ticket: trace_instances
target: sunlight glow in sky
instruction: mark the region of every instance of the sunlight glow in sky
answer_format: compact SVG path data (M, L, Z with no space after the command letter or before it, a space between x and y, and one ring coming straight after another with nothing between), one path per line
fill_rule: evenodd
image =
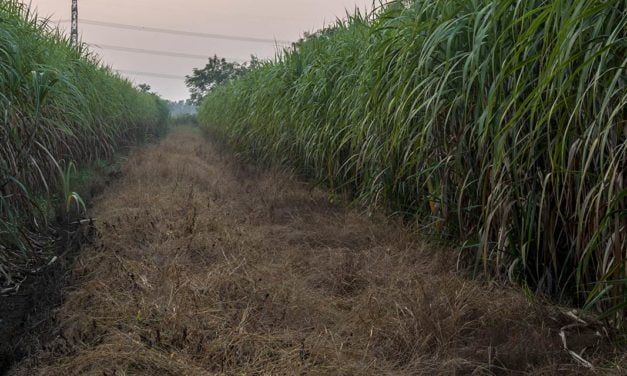
M80 24L80 19L167 29L278 40L296 41L305 32L314 31L334 22L335 18L344 18L347 10L351 12L357 7L364 9L372 0L186 0L179 1L162 0L79 0L79 33L83 42L102 46L153 50L195 55L210 56L214 55L246 61L252 53L261 58L272 58L276 50L275 44L224 40L132 30L125 30L89 24ZM116 49L100 49L93 47L101 56L104 62L116 69L126 71L155 73L180 77L190 74L193 68L204 66L205 59L142 54ZM122 73L136 83L148 83L157 92L168 99L186 99L189 95L182 79L158 78L136 74ZM48 17L55 22L70 19L71 0L32 0L32 5L42 17ZM69 31L70 22L60 22L59 27Z

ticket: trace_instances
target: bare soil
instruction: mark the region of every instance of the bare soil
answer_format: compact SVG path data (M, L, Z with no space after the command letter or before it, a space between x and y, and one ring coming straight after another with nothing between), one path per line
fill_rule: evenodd
M602 330L589 326L569 327L564 330L568 346L594 365L594 371L578 362L564 349L560 329L576 323L566 309L531 299L515 288L469 279L456 270L456 251L420 239L410 228L379 215L348 208L341 200L283 171L263 169L240 162L232 154L206 139L196 130L183 128L175 130L162 142L134 153L123 168L123 176L96 199L92 214L96 221L96 242L85 245L72 270L70 287L64 291L64 302L55 313L53 337L11 371L17 375L329 375L602 374L620 374L625 360L615 354Z
M72 251L64 257L60 257L54 264L44 267L41 273L30 275L22 283L16 294L0 296L0 376L6 373L15 362L23 358L36 341L45 341L51 330L51 311L62 304L63 300L62 291L59 287L67 284L67 270L71 268L72 259L78 247L78 244L68 244Z

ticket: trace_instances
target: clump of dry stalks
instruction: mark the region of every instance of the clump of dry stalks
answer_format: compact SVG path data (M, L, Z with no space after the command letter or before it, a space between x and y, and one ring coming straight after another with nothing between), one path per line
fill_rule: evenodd
M615 367L602 372L620 374L620 359L612 357L607 338L590 325L562 328L577 322L557 308L529 300L517 290L466 278L455 271L454 254L444 247L423 243L399 224L375 215L369 218L356 211L331 203L327 194L297 181L285 172L261 170L241 164L190 130L179 129L160 145L149 147L131 157L124 169L124 177L95 202L97 240L82 253L73 272L74 283L57 315L56 338L15 370L17 375L124 375L128 374L179 375L329 374L338 375L407 374L587 374L594 371L578 362L564 348L560 330L570 349L599 370L613 362Z

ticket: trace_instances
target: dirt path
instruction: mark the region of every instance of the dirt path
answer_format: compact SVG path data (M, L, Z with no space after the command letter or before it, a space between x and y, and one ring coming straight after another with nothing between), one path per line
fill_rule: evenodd
M66 375L207 375L211 374L272 375L480 374L530 372L540 374L587 373L563 350L558 328L573 322L550 307L534 304L515 291L467 279L454 272L454 252L421 243L398 225L332 204L332 197L281 172L260 170L240 164L191 129L178 129L160 144L135 153L124 166L124 176L97 200L92 214L97 219L97 240L84 249L73 270L73 287L66 292L66 301L56 314L56 339L22 364L15 374ZM596 337L585 332L569 339L571 346L588 347L583 357L594 359Z

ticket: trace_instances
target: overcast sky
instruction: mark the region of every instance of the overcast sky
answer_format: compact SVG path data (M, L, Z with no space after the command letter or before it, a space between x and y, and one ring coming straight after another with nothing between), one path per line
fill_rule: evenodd
M176 30L277 40L295 41L306 31L315 31L333 22L337 17L344 18L348 9L351 13L358 6L362 8L372 0L144 0L79 0L79 32L84 42L103 46L145 49L208 56L215 54L222 57L247 60L252 53L262 58L274 57L276 44L235 41L119 29L80 23L80 19ZM118 50L93 48L101 55L104 62L119 70L164 74L181 77L191 73L192 68L204 66L204 60L132 53ZM169 79L124 73L136 83L149 83L156 92L168 99L184 99L190 96L182 79ZM32 0L32 4L41 16L49 17L52 21L69 20L72 0ZM69 22L60 22L60 27L69 30Z

